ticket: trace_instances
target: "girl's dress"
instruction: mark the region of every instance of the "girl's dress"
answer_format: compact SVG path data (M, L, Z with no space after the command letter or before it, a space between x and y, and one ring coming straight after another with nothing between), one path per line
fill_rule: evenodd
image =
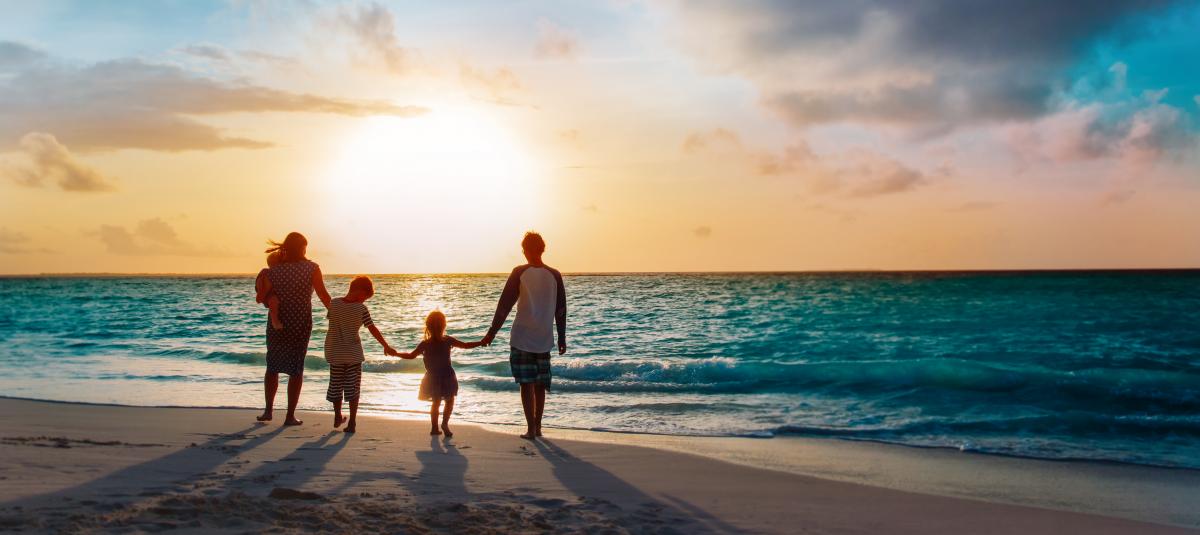
M421 382L418 396L420 400L430 400L434 398L444 398L456 396L458 392L458 383L456 375L451 365L450 357L452 338L446 337L439 341L431 339L423 341L423 360L426 372Z

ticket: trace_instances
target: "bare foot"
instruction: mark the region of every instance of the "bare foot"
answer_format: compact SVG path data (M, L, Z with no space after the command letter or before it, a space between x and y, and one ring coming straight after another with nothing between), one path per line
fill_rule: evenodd
M453 437L453 434L449 428L447 423L443 423L441 427L442 430L447 438Z
M430 431L430 435L432 436L441 435L442 433L441 431L436 428L435 428Z
M334 420L334 422L333 427L337 428L341 426L346 420L341 414L336 414Z
M345 433L355 433L356 431L356 424L350 424L342 431Z
M256 417L256 421L260 422L264 422L271 421L273 417L273 413L270 411L266 411L261 415Z
M528 432L519 436L522 438L528 440L535 440L537 435L533 432Z
M541 426L539 425L537 429L536 430L535 435L538 437L542 437L543 435Z
M298 426L303 424L303 421L293 418L289 418L282 424L285 426Z

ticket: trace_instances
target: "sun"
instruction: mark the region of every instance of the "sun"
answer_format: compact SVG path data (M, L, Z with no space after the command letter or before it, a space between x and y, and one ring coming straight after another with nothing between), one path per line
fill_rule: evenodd
M323 177L323 188L326 201L327 225L335 227L344 249L361 246L380 254L372 244L384 240L396 246L440 250L440 259L402 258L399 253L388 253L397 269L440 272L439 264L454 265L450 257L465 255L447 247L446 243L484 247L503 236L513 242L512 235L536 224L540 193L537 166L519 135L483 110L444 108L416 118L370 117L346 139Z

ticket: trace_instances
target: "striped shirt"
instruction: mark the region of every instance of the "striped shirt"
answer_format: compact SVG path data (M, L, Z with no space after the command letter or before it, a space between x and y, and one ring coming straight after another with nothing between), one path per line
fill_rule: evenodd
M328 329L325 341L325 354L327 361L331 364L355 364L363 362L365 358L358 332L360 327L373 325L368 309L363 302L346 302L342 296L331 300L327 313L328 323Z

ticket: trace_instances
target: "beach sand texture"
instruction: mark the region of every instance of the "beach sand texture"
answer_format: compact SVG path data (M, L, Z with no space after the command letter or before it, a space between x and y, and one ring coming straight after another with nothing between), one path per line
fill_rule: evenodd
M453 440L428 436L427 423L360 415L359 434L349 435L332 430L329 413L302 413L303 427L255 424L249 410L149 408L85 405L0 399L0 531L117 532L275 532L496 533L519 532L603 533L1075 533L1196 533L1187 529L1093 515L914 493L766 470L660 449L550 438L535 443L470 425L458 425Z

